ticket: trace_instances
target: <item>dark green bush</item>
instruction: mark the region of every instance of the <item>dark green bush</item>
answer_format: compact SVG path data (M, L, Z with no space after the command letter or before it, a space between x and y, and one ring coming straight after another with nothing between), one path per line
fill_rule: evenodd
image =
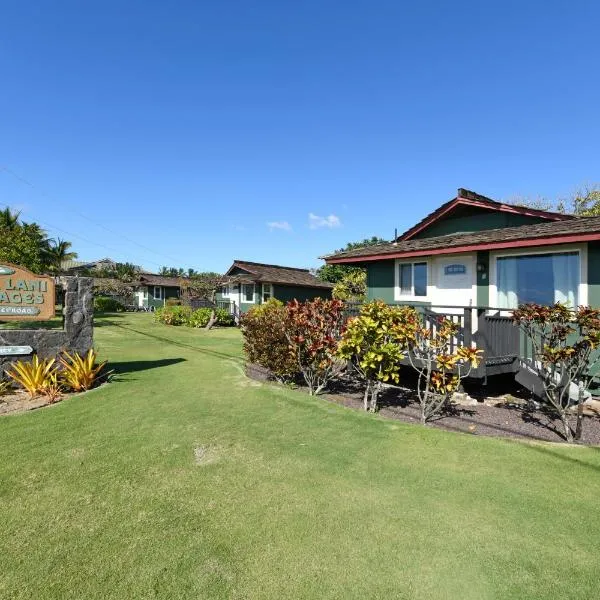
M94 310L97 312L121 312L125 310L124 305L116 299L109 297L102 296L94 298Z

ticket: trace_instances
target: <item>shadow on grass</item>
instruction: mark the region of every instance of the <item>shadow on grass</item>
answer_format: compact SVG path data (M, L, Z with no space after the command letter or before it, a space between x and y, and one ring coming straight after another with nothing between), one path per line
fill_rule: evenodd
M527 447L532 450L553 458L559 459L574 465L580 466L596 472L600 472L600 464L593 464L588 462L565 454L561 452L558 452L549 447L537 445L531 445ZM589 447L586 449L596 452L600 451L600 447Z
M190 350L199 353L233 360L242 363L245 361L239 356L211 350L182 342L166 337L138 330L132 327L126 326L119 323L111 323L116 327L165 343Z
M109 367L113 371L118 375L130 373L164 367L183 362L185 362L185 358L171 358L167 359L149 360L114 362L110 362Z

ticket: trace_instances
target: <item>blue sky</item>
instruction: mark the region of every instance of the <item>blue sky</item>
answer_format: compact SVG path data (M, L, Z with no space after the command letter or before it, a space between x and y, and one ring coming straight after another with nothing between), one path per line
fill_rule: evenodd
M394 229L404 230L465 187L500 200L518 196L566 196L582 185L600 181L600 94L598 28L600 21L600 3L592 1L444 2L272 0L207 2L87 1L3 1L0 29L0 204L21 207L24 219L41 221L52 235L72 240L82 259L110 257L133 262L153 270L164 264L223 272L234 258L301 266L318 266L320 255L366 236L392 237Z

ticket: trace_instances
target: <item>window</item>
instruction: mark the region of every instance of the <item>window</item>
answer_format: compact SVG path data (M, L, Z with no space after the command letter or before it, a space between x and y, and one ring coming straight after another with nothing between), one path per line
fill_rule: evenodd
M244 302L249 303L253 303L254 301L254 291L255 287L254 284L244 284L243 287L243 292Z
M268 283L263 283L262 286L263 293L262 294L262 298L263 302L268 302L273 296L273 288L272 284Z
M162 300L163 298L162 291L163 293L163 288L160 286L154 286L153 295L154 299L157 300Z
M221 293L223 297L229 297L230 293L230 289L229 285L226 285L221 288Z
M579 252L498 257L496 261L496 274L497 302L499 308L516 308L519 304L531 302L546 305L551 305L557 302L565 303L572 307L579 305L580 263Z
M424 262L417 263L398 263L397 288L397 296L423 297L427 296L427 275L428 265Z

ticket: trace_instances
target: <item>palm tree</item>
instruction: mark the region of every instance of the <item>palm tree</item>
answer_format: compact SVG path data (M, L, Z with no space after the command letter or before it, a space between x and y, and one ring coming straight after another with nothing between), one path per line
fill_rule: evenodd
M13 232L19 225L20 211L12 211L11 207L7 207L0 211L0 228L7 229Z
M48 247L45 252L47 265L52 272L60 272L61 269L64 262L75 259L79 256L76 252L70 251L72 244L71 242L59 238L56 240L49 240Z

